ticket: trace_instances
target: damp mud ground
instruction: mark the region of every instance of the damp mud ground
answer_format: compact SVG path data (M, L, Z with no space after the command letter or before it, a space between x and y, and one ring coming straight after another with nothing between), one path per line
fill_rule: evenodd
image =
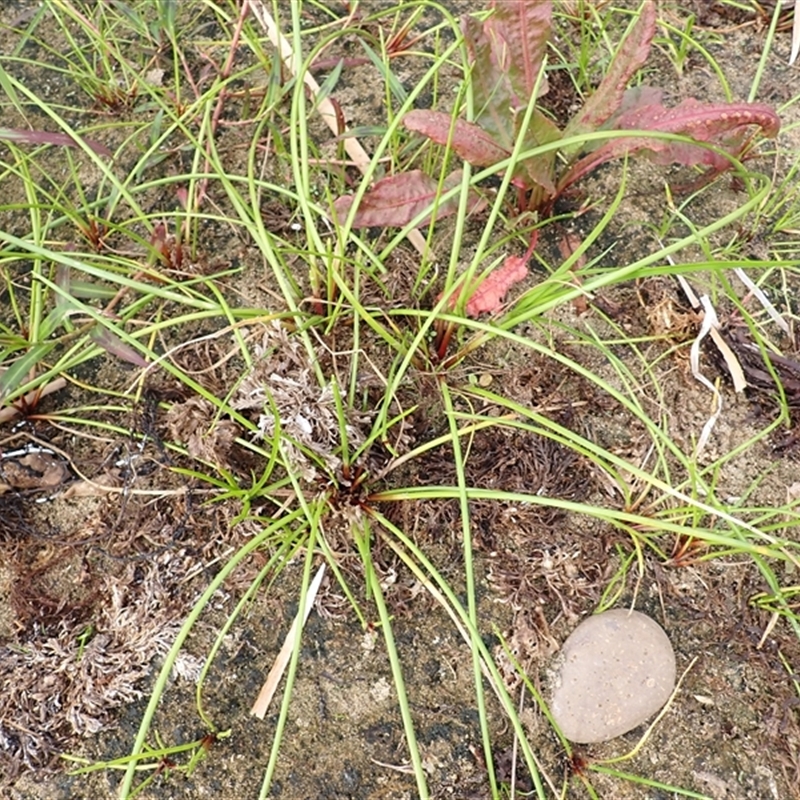
M21 800L59 800L116 797L123 763L75 776L64 754L94 764L124 759L131 750L160 667L186 616L225 562L263 527L271 504L244 510L236 498L212 504L214 489L192 477L193 455L250 482L257 460L223 424L208 437L210 410L167 375L154 371L138 401L118 412L112 400L130 386L137 369L107 354L83 365L64 388L43 399L33 414L0 424L0 796ZM657 800L685 796L730 800L800 799L799 642L788 623L752 600L769 589L751 559L694 559L688 542L659 540L667 560L646 549L638 559L626 534L602 521L557 509L486 501L471 503L480 630L518 706L550 797L589 798L580 776L588 775L597 797ZM138 797L234 800L257 798L279 720L283 683L263 721L249 711L298 611L303 553L250 596L230 629L225 622L270 560L269 549L256 549L214 595L179 654L147 739L153 748L193 742L204 757L187 773L182 754L152 762L159 774ZM270 797L294 799L409 800L417 796L388 656L373 615L362 625L336 581L328 574L307 623ZM681 689L637 755L593 773L591 764L631 752L645 729L567 754L517 674L510 653L546 697L549 668L560 642L611 593L616 607L634 606L660 622L676 650ZM448 615L383 540L376 538L372 558L387 603L431 797L490 798L470 651ZM699 325L674 281L655 277L608 291L591 308L562 308L526 331L615 385L620 377L603 355L564 332L563 321L611 341L619 329L644 342L649 369L641 399L687 453L709 417L710 395L691 375L688 351ZM646 464L649 439L640 422L585 377L497 340L471 356L450 378L489 387L626 458ZM709 441L707 459L731 452L715 481L717 494L765 508L783 505L800 490L800 443L795 422L758 436L777 412L769 379L738 395L722 378L724 410ZM524 431L491 428L476 432L466 464L467 485L608 505L610 488L576 451ZM659 15L679 26L693 13L738 98L746 97L763 48L767 20L752 9L688 2L659 4ZM383 513L422 549L460 597L466 592L458 501L393 502ZM653 247L647 226L662 215L664 170L643 162L630 169L627 197L591 255L630 263ZM221 280L218 288L247 306L269 308L276 298L271 274L254 250L221 225L201 231L197 271L210 273L233 260L246 269ZM194 342L175 356L209 390L223 397L245 368L211 327L198 325ZM535 790L500 705L489 692L487 711L497 780L523 798ZM351 127L370 125L383 101L368 63L343 71L334 93ZM660 50L649 65L651 81L670 86L676 97L718 98L706 62L690 56L679 74ZM445 434L447 422L424 373L402 386L403 401L420 405L406 432L409 447ZM788 67L789 31L782 30L766 63L759 100L780 107L797 93L799 69ZM454 485L457 479L452 452L445 446L409 463L393 479L406 486ZM333 516L325 535L349 586L364 586L344 512ZM251 341L269 340L288 376L304 375L304 357L268 323L255 322L241 331ZM107 397L94 399L101 424L87 436L51 418L55 412L89 403L85 386L105 386ZM737 186L723 176L691 211L703 225L737 203ZM796 229L792 235L750 231L748 247L757 258L779 246L786 259L800 258ZM787 386L800 356L795 322L800 285L784 286L793 339L784 342ZM13 2L0 9L2 47L11 48L31 6ZM623 166L611 164L581 186L594 197L614 195ZM413 253L401 250L392 255L398 303L409 294ZM68 78L42 85L32 69L18 77L53 102L75 90ZM781 152L800 151L798 108L794 103L784 115ZM273 198L262 210L271 225L289 227L294 212ZM231 126L219 140L234 162L248 132ZM603 209L565 222L574 237L590 231ZM205 722L198 713L197 684L210 650L217 649L201 687ZM2 227L24 236L25 217L9 212ZM633 352L620 344L612 352L638 373ZM710 348L703 355L707 368L725 374ZM557 253L557 242L542 235L542 253ZM372 605L362 587L356 601L369 613ZM780 576L785 586L797 583L789 567ZM329 368L338 343L325 342ZM167 445L172 440L190 444L180 453ZM639 775L651 784L631 783L624 774ZM22 264L11 279L25 285Z

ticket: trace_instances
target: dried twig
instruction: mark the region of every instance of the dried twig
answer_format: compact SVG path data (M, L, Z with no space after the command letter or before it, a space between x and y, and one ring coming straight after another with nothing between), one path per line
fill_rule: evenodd
M296 641L309 615L325 572L325 564L322 564L310 585L305 601L294 620L281 649L251 710L252 714L263 720L291 657Z

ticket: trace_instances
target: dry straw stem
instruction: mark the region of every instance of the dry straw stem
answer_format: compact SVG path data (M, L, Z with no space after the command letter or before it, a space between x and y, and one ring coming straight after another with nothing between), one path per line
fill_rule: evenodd
M777 310L765 294L749 277L742 268L735 268L734 272L748 289L751 294L758 300L765 309L771 318L785 334L790 335L790 326Z
M720 336L717 330L719 323L715 310L707 296L703 295L700 299L703 309L701 329L691 347L690 358L692 373L696 380L704 385L712 392L713 400L712 413L703 428L695 449L695 455L699 455L705 447L722 410L722 397L719 390L719 379L714 384L706 378L700 370L700 345L705 336L710 333L717 346L724 358L733 378L736 391L740 391L747 385L737 359L728 346Z
M291 657L297 639L309 615L325 573L325 564L322 564L311 583L304 603L294 620L281 649L251 710L251 714L263 720Z
M719 332L719 322L714 308L706 294L699 299L684 276L678 275L678 280L693 309L698 312L702 321L701 329L691 347L690 358L692 373L696 380L704 385L712 392L713 398L712 414L704 426L695 449L695 455L699 455L705 447L712 431L722 411L722 399L718 386L707 379L700 371L700 344L706 335L710 335L727 365L736 392L742 392L747 386L747 382L738 359ZM669 258L670 263L674 264L673 260Z
M349 136L346 124L342 123L332 102L326 97L320 97L320 86L307 70L301 78L314 99L314 105L334 135L343 139L345 149L352 161L362 174L366 174L371 161L370 157L355 137ZM287 69L293 74L296 66L293 51L290 44L277 27L274 20L261 0L252 0L251 8L254 16L262 26L270 40L277 49ZM423 257L427 251L425 239L417 229L412 229L408 234L408 240Z

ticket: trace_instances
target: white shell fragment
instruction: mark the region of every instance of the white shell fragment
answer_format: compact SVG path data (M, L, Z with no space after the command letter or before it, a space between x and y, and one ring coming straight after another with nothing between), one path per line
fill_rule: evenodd
M651 618L639 612L622 609L614 609L588 618L579 625L565 641L556 664L557 671L552 695L551 710L555 721L566 738L574 743L595 743L610 740L637 727L663 707L674 689L676 677L676 662L673 648L663 629Z

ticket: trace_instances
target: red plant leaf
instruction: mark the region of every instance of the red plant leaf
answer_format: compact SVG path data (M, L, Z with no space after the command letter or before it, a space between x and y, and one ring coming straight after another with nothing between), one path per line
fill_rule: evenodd
M471 317L475 317L484 312L494 312L500 309L505 295L514 284L525 279L528 273L527 264L527 258L519 256L508 256L501 267L496 268L475 288L468 300L465 309L466 314Z
M402 122L408 130L422 134L438 144L445 145L449 144L460 157L474 166L485 167L498 163L509 156L510 152L499 145L479 125L459 119L453 120L449 114L431 110L414 110L405 115Z
M620 129L639 129L679 133L686 133L698 141L713 141L732 130L750 125L759 125L764 136L772 138L778 134L780 127L780 118L770 106L757 103L703 103L692 98L688 98L672 109L667 109L662 106L652 104L631 109L618 118L616 127Z
M528 248L523 256L508 256L501 267L495 269L484 278L473 282L470 288L471 295L466 303L465 311L469 317L477 317L480 313L497 311L501 309L504 297L508 290L516 283L524 279L528 275L527 265L537 245L539 236L539 228L532 230ZM455 308L463 287L451 296L448 303L449 308Z
M532 240L532 245L524 256L507 256L502 266L496 268L483 279L473 282L470 289L471 293L465 307L466 314L473 318L484 312L494 312L500 310L505 295L514 284L525 279L528 273L527 264L538 236L536 231ZM449 298L448 305L450 309L454 309L463 290L462 287Z
M510 151L514 145L513 129L510 118L511 99L509 87L504 75L493 66L491 46L480 23L474 18L465 16L462 20L462 29L469 52L472 65L470 79L478 115L477 119L480 125L493 139L497 144Z
M138 367L147 367L148 363L139 352L124 342L114 333L108 329L103 327L95 326L90 330L89 335L92 340L98 345L112 355Z
M498 144L491 136L477 124L458 119L454 122L449 114L431 110L413 110L404 117L403 123L409 130L423 134L438 144L449 144L460 157L474 166L484 167L493 165L509 157L510 152ZM556 191L553 179L555 151L538 157L526 159L514 165L514 175L517 184L528 189L533 183L542 186L549 195ZM560 130L539 111L535 109L530 126L524 135L525 149L560 138Z
M512 3L505 0L498 2L493 0L490 5L493 13L484 21L483 30L491 45L493 64L510 86L512 97L512 110L517 110L525 107L531 99L544 58L550 36L552 4L549 0L516 0ZM547 92L547 84L544 78L540 85L540 94Z
M644 65L649 54L651 43L656 31L656 10L654 0L646 0L636 21L618 48L606 73L598 87L575 117L569 123L564 132L565 137L576 135L596 130L614 114L619 110L622 104L627 84L637 71Z
M533 95L543 62L551 27L552 5L551 0L516 0L512 2L496 2L490 3L491 15L482 23L471 17L464 16L462 26L472 65L471 79L478 116L477 123L451 119L450 115L435 111L418 110L407 113L403 123L409 130L421 133L439 144L449 145L464 160L476 166L490 166L508 158L519 134L525 150L559 139L561 135L559 128L537 109L533 111L530 127L522 133L519 129L527 104L534 101ZM514 184L524 189L540 186L548 197L555 192L554 174L555 152L514 164ZM546 92L546 81L542 79L539 92Z
M747 129L751 126L758 126L765 137L775 137L780 129L780 119L772 108L763 104L740 103L736 104L706 104L690 98L670 110L659 104L651 104L633 108L618 116L615 127L624 130L645 130L687 135L696 141L715 144L736 157L741 153L747 142ZM601 164L628 154L646 151L653 160L660 164L707 165L714 171L722 171L730 167L728 159L708 149L689 143L668 141L646 136L636 136L609 140L593 152L576 162L559 183L559 192Z
M482 24L472 17L463 17L462 28L472 65L471 80L478 115L476 121L498 144L510 151L514 143L514 119L530 100L544 57L550 35L552 4L551 0L515 0L511 2L491 3L492 13ZM543 79L540 85L540 94L547 92L547 82Z
M355 213L353 228L374 227L403 227L425 210L431 207L435 199L441 192L439 182L417 169L379 180L363 197ZM342 222L347 216L354 200L352 194L338 198L334 203L335 216ZM458 196L439 203L435 211L437 220L456 212L458 208ZM461 170L448 174L443 187L445 191L461 181ZM469 213L477 211L485 202L475 193L470 193ZM431 216L427 214L419 225L428 224Z
M66 134L32 130L28 131L15 129L0 128L0 139L24 142L30 144L50 144L60 146L78 146L78 140ZM96 154L109 157L113 155L110 149L103 144L92 139L83 137L82 141Z

